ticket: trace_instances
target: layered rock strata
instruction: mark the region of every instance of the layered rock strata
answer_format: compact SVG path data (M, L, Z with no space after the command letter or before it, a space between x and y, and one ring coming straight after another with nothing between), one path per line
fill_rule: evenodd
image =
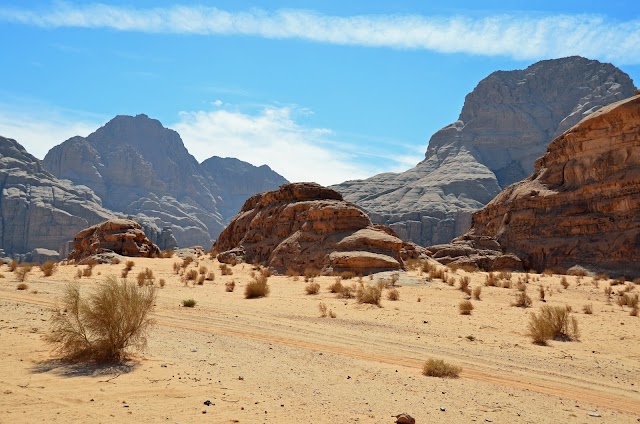
M220 235L213 248L219 252L243 248L246 262L259 262L280 272L291 270L302 272L307 268L321 269L325 273L349 270L362 274L386 270L396 270L404 267L402 256L403 242L398 238L374 226L366 215L354 205L344 201L340 193L313 183L295 183L281 186L278 190L256 195L247 200L236 217Z
M348 181L332 187L344 195L345 199L358 205L370 216L373 222L388 225L403 239L425 246L447 242L469 229L471 222L471 214L486 204L510 184L531 174L535 160L543 155L549 142L595 110L633 95L635 88L629 76L612 65L579 57L570 57L538 62L523 70L497 71L482 80L466 98L458 120L439 131L431 137L425 159L415 167L405 172L380 174L365 180Z
M148 239L142 229L141 225L134 221L123 219L112 219L82 230L73 238L73 250L68 258L79 262L88 257L105 253L115 253L123 256L138 257L156 257L159 253L159 248Z
M519 258L522 267L539 271L548 268L568 269L576 265L614 275L640 276L640 96L635 96L600 109L554 140L549 146L545 155L536 162L533 174L524 180L510 186L473 216L473 225L468 233L448 245L430 247L434 257L444 263L476 263L484 268L495 269L507 266L492 261L506 256ZM484 256L485 265L478 260Z

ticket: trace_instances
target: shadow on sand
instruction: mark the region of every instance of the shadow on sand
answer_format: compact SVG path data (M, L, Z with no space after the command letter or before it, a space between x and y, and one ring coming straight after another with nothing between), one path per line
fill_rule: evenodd
M64 377L84 377L88 376L92 377L113 376L117 376L134 371L140 364L136 361L130 360L126 361L102 363L75 363L58 359L51 359L44 361L34 364L31 370L32 373L42 373L53 372L58 375Z

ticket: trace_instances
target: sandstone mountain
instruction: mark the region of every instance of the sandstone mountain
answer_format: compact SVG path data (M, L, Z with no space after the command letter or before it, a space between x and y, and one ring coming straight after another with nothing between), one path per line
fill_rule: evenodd
M102 200L105 207L132 217L152 218L159 227L170 226L177 241L181 246L198 245L209 245L223 227L223 219L216 206L220 190L201 169L195 158L186 150L178 133L163 127L161 123L144 115L116 117L87 137L74 137L51 149L44 158L44 167L59 178L69 179L76 184L90 187Z
M633 95L635 88L629 76L612 65L579 57L571 57L538 62L523 70L494 72L482 81L466 98L463 108L457 121L439 131L431 137L425 159L412 169L399 174L385 173L363 180L348 181L333 187L369 214L373 222L388 225L403 239L425 246L447 242L466 231L471 225L471 214L493 199L502 189L530 174L535 160L543 155L550 141L589 114L601 107Z
M301 273L307 268L321 269L325 272L350 270L364 274L384 270L393 270L403 268L403 242L389 231L374 227L368 217L354 205L344 201L340 193L313 183L296 183L282 186L278 190L256 195L246 201L240 212L221 234L212 248L220 252L236 249L244 253L246 261L264 264L280 272L290 269Z
M473 225L469 232L448 245L430 247L436 259L444 263L473 263L487 269L498 269L507 265L540 271L546 268L569 268L575 265L612 274L640 277L640 94L630 98L607 106L585 118L578 124L551 142L545 155L536 162L532 176L508 187L487 205L473 215Z
M235 158L223 158L214 156L200 163L203 170L209 174L220 189L220 196L223 200L219 205L219 209L226 223L230 221L240 210L246 200L256 194L277 189L281 185L289 183L286 179L274 171L267 164L257 167L248 163Z
M0 211L0 247L5 253L1 256L19 254L30 254L33 250L36 257L39 253L33 249L42 248L56 252L60 250L60 244L72 238L74 234L89 226L113 217L113 213L102 206L100 198L87 187L75 186L68 181L61 181L44 169L40 161L31 155L16 140L0 137L0 186L1 190Z

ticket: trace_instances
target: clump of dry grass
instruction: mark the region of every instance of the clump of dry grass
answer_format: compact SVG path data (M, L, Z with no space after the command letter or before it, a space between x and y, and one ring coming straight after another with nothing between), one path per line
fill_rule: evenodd
M563 287L565 289L567 289L568 288L570 284L567 279L566 276L562 276L560 283Z
M324 317L336 318L337 315L330 309L328 309L326 305L322 302L321 301L319 305L319 309L321 316L321 317L326 318Z
M18 281L23 282L27 280L28 275L32 268L32 266L28 264L21 264L15 271L16 276Z
M198 275L198 271L195 269L189 269L185 274L185 276L184 276L187 281L194 281L197 279Z
M359 303L371 304L373 305L380 306L380 302L382 293L383 285L381 284L369 285L371 284L360 284L356 290L356 301Z
M313 295L318 294L318 293L320 289L320 284L316 282L309 282L305 287L305 291L307 295Z
M268 283L268 277L262 274L259 274L254 277L252 281L245 286L245 292L244 294L246 299L259 298L269 296L270 290Z
M165 279L161 279L163 278L159 279L159 286L162 288L164 288L166 284L166 283Z
M148 268L145 268L144 270L138 273L137 278L138 286L153 285L155 281L155 277L152 270Z
M21 283L16 286L17 291L18 290L27 290L29 288L28 284L24 283Z
M202 265L199 268L199 273L202 275L206 275L208 271L208 268L206 266Z
M313 268L306 268L304 271L304 281L307 282L313 281L315 278L320 276L321 275L321 271L317 269Z
M154 321L149 317L154 307L156 295L155 288L148 286L140 288L133 284L123 281L119 282L116 277L110 276L91 294L85 298L81 296L79 284L70 284L66 287L62 302L62 308L66 313L58 311L52 318L52 332L46 340L55 345L57 351L67 359L75 361L109 361L123 359L129 350L142 350L146 345L148 332Z
M328 288L331 293L335 293L337 294L342 292L343 288L343 286L341 282L341 278L337 276L333 284L330 285L329 288Z
M541 284L539 287L539 300L544 302L545 300L545 291L543 286Z
M208 281L214 281L215 279L215 275L213 271L210 271L205 278Z
M550 306L546 305L541 308L539 315L534 313L530 315L530 320L528 324L529 334L535 344L546 345L548 340L553 339L563 341L578 340L580 335L576 318L570 315L571 309L566 306Z
M219 267L223 276L229 275L233 275L233 270L226 264L220 264Z
M233 281L227 282L225 284L225 291L228 292L233 292L235 288L235 281L231 280Z
M127 269L127 271L131 271L134 266L135 266L135 262L131 260L127 260L125 263L125 269Z
M184 270L185 269L193 262L194 262L194 258L192 256L188 256L184 258L183 259L181 266Z
M473 299L477 300L481 300L481 296L482 288L481 286L478 286L474 288L472 292Z
M460 302L458 306L459 308L459 313L462 315L470 315L472 310L474 309L473 303L468 300L465 300Z
M470 281L470 277L468 276L464 276L460 278L459 284L459 288L460 290L468 295L471 295L471 288L469 287Z
M340 276L343 280L347 280L355 278L356 276L355 272L351 271L345 271L341 273L340 272Z
M18 262L15 260L11 260L8 264L9 271L11 272L15 272L18 267Z
M531 306L532 302L531 298L527 295L526 291L524 291L516 293L514 303L513 301L512 306L519 307L527 308Z
M446 275L445 268L434 266L430 266L428 271L430 280L431 279L440 279L444 281Z
M400 297L399 291L395 288L388 290L387 295L387 299L391 301L398 301Z
M40 269L43 273L45 277L47 277L52 276L56 269L56 263L52 261L47 261L40 265Z
M339 297L343 298L344 299L349 299L354 297L354 295L357 291L355 283L350 286L344 285L343 284L341 290L339 293Z
M197 281L197 285L203 285L205 280L206 276L201 274L201 275L198 276Z
M174 256L175 252L174 250L170 249L165 249L160 252L160 258L171 258Z
M438 359L434 359L430 358L424 363L422 374L426 376L446 378L457 378L462 369L458 366L452 365L442 360Z
M92 276L92 272L93 268L91 265L87 265L82 271L82 276L84 277L88 277Z
M173 270L175 274L179 274L182 268L180 263L178 262L174 262L173 265Z
M189 298L191 299L186 299L182 300L182 305L183 307L194 308L197 303L195 299Z
M591 304L584 304L582 308L584 314L593 314L593 305Z
M500 280L495 273L491 272L489 272L485 277L485 281L484 285L490 287L499 287Z

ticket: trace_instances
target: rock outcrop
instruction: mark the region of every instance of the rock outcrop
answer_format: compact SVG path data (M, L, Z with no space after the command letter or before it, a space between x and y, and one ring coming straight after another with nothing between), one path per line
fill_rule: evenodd
M105 253L115 253L123 256L138 257L153 257L159 255L159 248L147 238L140 224L132 220L120 219L112 219L82 230L73 238L73 250L69 256L69 259L79 262L88 257Z
M31 155L16 140L0 137L0 228L0 248L9 256L26 255L38 248L59 251L60 244L73 238L74 234L86 227L113 217L113 213L102 206L101 201L90 189L80 186L75 186L68 181L61 181L44 169L40 161Z
M256 195L247 200L238 214L220 235L213 248L219 252L240 248L244 249L246 262L259 262L280 272L290 269L301 273L307 268L321 269L325 273L349 270L364 274L385 270L400 269L404 267L401 255L404 243L398 238L373 226L368 216L352 204L344 201L340 193L313 183L296 183L281 186L278 190Z
M612 275L640 276L640 96L636 96L610 105L592 114L551 142L545 155L536 162L532 176L508 187L487 205L473 215L473 225L469 232L449 245L429 247L434 257L444 263L475 263L487 269L505 268L504 257L517 257L524 268L540 271L546 268L560 268L566 270L576 265L592 270L608 272Z
M102 200L105 207L155 226L159 234L163 227L170 227L177 241L181 246L200 245L210 245L212 241L223 228L223 219L216 205L220 192L219 188L200 167L199 163L187 150L177 132L163 127L161 123L144 115L118 116L87 137L74 137L51 149L43 161L45 168L54 175L91 188Z
M349 181L332 187L344 195L345 199L356 204L369 214L373 222L388 225L403 239L425 246L447 242L469 229L471 222L471 214L486 204L508 185L525 177L533 171L534 161L543 155L549 142L592 112L604 106L633 95L635 88L629 76L612 65L579 57L540 61L524 70L494 72L486 78L466 97L464 106L457 121L434 134L430 140L425 159L415 167L400 174L386 173L364 180Z
M210 175L220 189L220 196L222 200L217 206L227 224L238 213L246 200L255 194L275 190L282 185L290 183L286 179L274 171L267 164L257 167L248 163L235 158L224 158L213 156L200 164L204 171Z

